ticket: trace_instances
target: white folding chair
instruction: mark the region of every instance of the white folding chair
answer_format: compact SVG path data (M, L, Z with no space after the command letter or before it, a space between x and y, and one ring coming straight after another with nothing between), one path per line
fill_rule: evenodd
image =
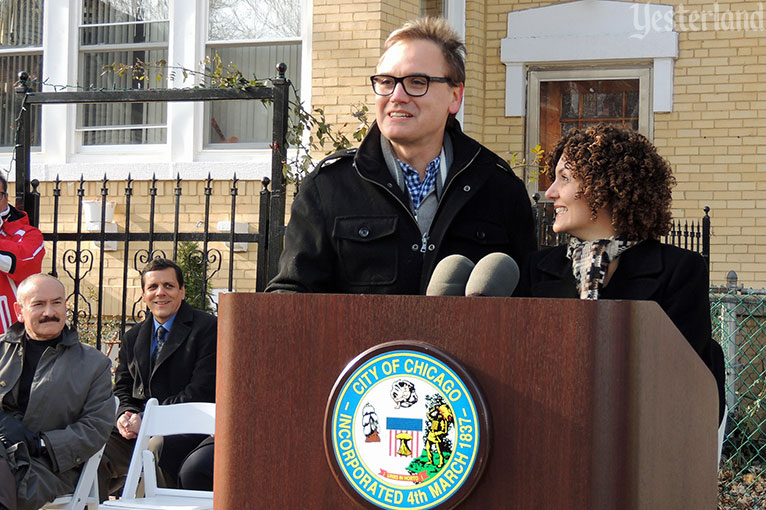
M719 426L718 433L717 449L718 455L718 462L717 466L720 468L721 461L722 455L722 449L725 438L725 433L727 421L729 410L728 406L725 406L724 413L722 420Z
M213 509L213 492L162 488L157 488L155 460L152 452L147 449L151 436L164 436L180 434L213 434L215 430L215 403L185 403L160 406L154 397L147 402L128 471L124 489L120 499L103 502L98 508L105 510L128 509L155 510L202 510ZM143 473L145 497L136 497L139 481Z
M94 510L98 508L99 500L99 495L97 475L97 470L104 451L105 445L92 455L84 465L74 491L71 495L62 496L43 506L41 510L83 510L86 508L89 510ZM119 399L115 395L114 399L115 405L115 415L119 406Z

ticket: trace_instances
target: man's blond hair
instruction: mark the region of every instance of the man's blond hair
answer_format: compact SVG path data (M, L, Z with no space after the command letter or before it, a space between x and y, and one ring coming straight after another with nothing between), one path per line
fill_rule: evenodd
M457 33L443 17L428 16L409 21L400 28L391 33L384 43L384 53L392 46L399 42L413 40L427 40L433 42L439 46L448 66L447 78L450 79L452 85L464 84L466 75L465 70L465 62L466 48Z

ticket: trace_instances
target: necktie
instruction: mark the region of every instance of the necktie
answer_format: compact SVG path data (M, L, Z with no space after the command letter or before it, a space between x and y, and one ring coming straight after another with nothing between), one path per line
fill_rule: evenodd
M152 355L152 364L153 366L164 344L167 334L167 330L163 326L159 326L156 333L157 335L157 342L156 347Z

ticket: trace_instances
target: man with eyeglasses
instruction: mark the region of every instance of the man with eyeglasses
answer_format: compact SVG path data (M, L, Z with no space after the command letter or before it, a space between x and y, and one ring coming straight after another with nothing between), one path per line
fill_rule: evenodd
M443 18L426 18L411 21L389 35L371 83L376 97L376 119L359 148L330 156L302 182L294 202L277 275L270 283L266 291L291 292L423 294L436 264L447 255L462 254L475 262L491 252L504 252L518 261L536 247L530 201L523 184L505 161L462 132L455 116L461 106L465 80L465 46Z
M27 277L41 272L43 259L45 253L43 236L39 229L30 225L27 215L9 204L8 183L5 177L0 175L0 235L0 334L4 333L17 319L16 314L13 310L16 302L16 286Z

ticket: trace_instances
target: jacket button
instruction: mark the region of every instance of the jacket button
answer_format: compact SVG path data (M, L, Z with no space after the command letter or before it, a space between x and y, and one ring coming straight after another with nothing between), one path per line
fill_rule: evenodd
M420 246L416 243L412 245L411 250L414 251L418 251L419 247Z
M469 192L471 190L471 186L469 185L465 185L463 189L464 192Z
M76 457L75 461L79 464L80 463L82 463L82 459L80 457Z
M429 251L433 252L435 249L435 245L433 244L429 244L428 247L428 251Z
M368 228L366 227L361 227L358 231L359 236L363 238L365 238L369 236L370 232Z
M389 182L388 184L387 182L387 186L389 189L393 188L393 183Z
M478 231L476 234L477 239L482 240L484 240L486 236L485 232L481 231Z
M0 383L0 387L4 387L6 386L6 382L3 380L1 380Z

